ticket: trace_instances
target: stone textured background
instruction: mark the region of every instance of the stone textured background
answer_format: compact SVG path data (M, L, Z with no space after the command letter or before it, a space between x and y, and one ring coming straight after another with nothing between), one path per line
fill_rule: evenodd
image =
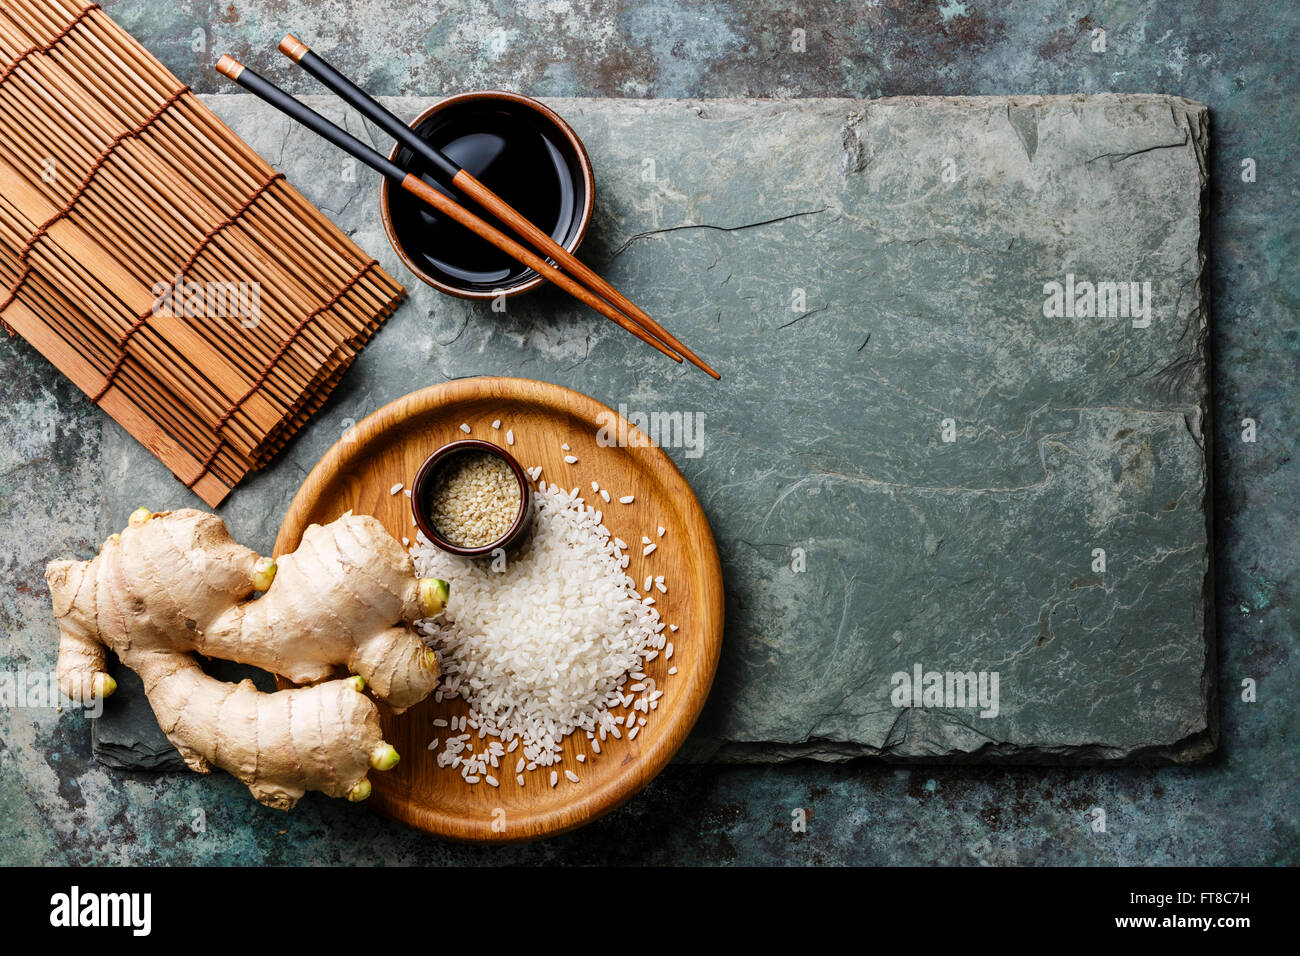
M1211 107L1210 269L1214 324L1216 602L1220 637L1223 744L1216 759L1193 768L1078 770L898 768L865 762L836 768L804 763L765 768L673 767L627 807L585 830L548 843L493 851L448 845L320 799L287 816L251 806L234 780L114 774L92 764L82 721L0 712L0 838L5 860L32 862L629 862L1286 863L1297 857L1295 707L1296 474L1291 462L1298 424L1292 383L1297 370L1295 172L1288 162L1297 123L1292 52L1300 36L1300 13L1266 4L962 4L682 4L422 5L417 16L393 0L352 4L156 4L135 0L105 7L199 91L220 89L206 65L227 50L299 91L315 91L270 52L284 29L294 29L378 93L433 94L473 86L502 86L537 95L687 96L849 96L1127 91L1179 93ZM50 665L54 651L41 570L50 553L89 553L101 523L125 517L100 514L102 441L99 415L21 342L2 342L8 400L0 410L0 568L13 587L0 596L1 669ZM1260 442L1243 445L1239 437L1242 417L1259 420ZM1091 833L1087 813L1096 806L1107 810L1107 833ZM809 811L808 833L792 835L789 822L796 806ZM789 30L807 30L808 52L788 53ZM1088 42L1093 27L1107 29L1108 52L1094 54ZM1242 183L1239 164L1248 156L1258 164L1258 182ZM1241 702L1242 679L1259 682L1259 702ZM196 808L207 814L203 834L189 828ZM207 30L205 52L193 52L194 29Z

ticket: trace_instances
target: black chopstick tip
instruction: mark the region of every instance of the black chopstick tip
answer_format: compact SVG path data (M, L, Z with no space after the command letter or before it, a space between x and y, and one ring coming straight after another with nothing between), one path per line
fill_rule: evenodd
M215 66L217 71L231 80L237 82L245 67L229 55L222 55Z

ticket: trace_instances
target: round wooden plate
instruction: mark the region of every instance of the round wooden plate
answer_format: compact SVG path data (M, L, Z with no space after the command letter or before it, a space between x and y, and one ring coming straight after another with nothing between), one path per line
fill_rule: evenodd
M597 756L581 731L566 739L558 786L551 787L545 768L526 774L523 788L514 780L515 753L508 756L497 775L500 787L466 784L456 769L438 767L428 743L447 734L431 722L469 713L463 700L435 703L431 698L395 718L382 706L385 739L395 746L403 759L393 771L371 774L374 790L369 803L384 814L421 829L455 840L502 842L541 838L574 829L612 810L643 788L678 750L699 715L713 681L721 647L724 606L719 558L707 520L691 488L668 456L613 411L582 394L551 384L511 378L478 378L453 381L417 391L386 406L356 425L323 457L304 482L282 524L275 546L276 556L294 550L309 524L330 522L348 511L376 516L396 538L415 538L409 498L389 491L398 482L409 488L422 461L442 444L465 436L460 423L471 425L471 435L508 447L524 468L542 465L541 479L578 492L601 511L611 533L629 543L630 575L640 585L648 575L664 575L668 593L652 592L663 620L680 628L667 636L676 649L670 663L662 652L645 670L664 693L634 740L608 738ZM629 447L605 447L597 442L602 425L613 425L607 435L630 435ZM593 479L612 493L610 505L590 490ZM643 557L642 536L658 544L653 554ZM581 777L579 784L565 778L566 768ZM636 501L622 506L617 498L631 494ZM507 430L513 430L515 445L506 445ZM565 464L565 455L577 456L577 464Z

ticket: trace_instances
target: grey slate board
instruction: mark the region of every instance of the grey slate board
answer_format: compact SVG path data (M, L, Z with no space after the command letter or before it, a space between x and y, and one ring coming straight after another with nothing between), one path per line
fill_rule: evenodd
M723 659L711 701L682 755L687 760L778 760L797 757L1067 762L1194 759L1212 750L1217 736L1209 554L1208 391L1201 218L1209 119L1203 106L1171 96L1111 96L762 101L551 100L585 140L597 172L597 212L582 257L724 371L721 384L668 363L621 331L548 288L511 302L507 315L436 294L398 266L377 219L377 180L249 96L206 96L215 110L411 289L411 298L367 349L328 405L269 469L246 482L220 511L239 539L266 552L302 477L354 421L412 389L462 375L505 374L557 382L634 412L702 412L706 445L698 457L668 448L707 510L723 560L728 618ZM102 447L106 471L101 532L116 530L138 503L160 508L197 504L140 446L108 422ZM967 706L894 707L893 676L922 670L998 673L998 715L986 719ZM1150 283L1151 318L1045 316L1046 283L1079 280ZM357 133L365 125L330 98L310 102ZM405 97L389 104L411 117L429 102Z

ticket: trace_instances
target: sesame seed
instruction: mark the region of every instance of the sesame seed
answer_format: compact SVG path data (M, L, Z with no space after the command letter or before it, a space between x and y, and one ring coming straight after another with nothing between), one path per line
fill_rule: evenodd
M511 528L520 508L521 496L519 485L506 462L497 455L484 452L458 454L439 469L428 506L428 515L440 534L452 545L470 548L482 547L501 539Z

